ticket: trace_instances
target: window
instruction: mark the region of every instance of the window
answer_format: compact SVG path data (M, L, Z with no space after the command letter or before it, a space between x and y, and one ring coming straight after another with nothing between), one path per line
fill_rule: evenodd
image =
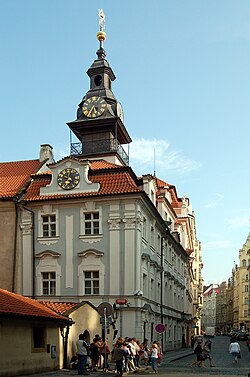
M153 225L151 223L151 237L150 242L151 240L151 246L154 247L155 239L155 230Z
M244 259L243 258L242 263L243 267L246 267L246 260Z
M34 349L41 348L45 348L45 328L41 327L34 327L33 330L33 347Z
M249 286L247 285L245 285L245 292L248 292L249 290Z
M147 222L145 217L143 217L143 222L142 226L143 226L142 232L142 236L145 240L146 238L146 228Z
M85 270L84 275L85 294L88 295L86 294L90 295L90 294L94 295L98 295L99 293L99 271L86 271Z
M56 293L56 273L54 272L43 272L42 275L42 294L45 295L55 295Z
M56 236L56 215L45 215L47 216L42 216L42 231L43 237L52 237Z
M95 235L100 233L99 231L100 227L99 218L99 212L91 212L87 213L84 213L84 229L85 235Z

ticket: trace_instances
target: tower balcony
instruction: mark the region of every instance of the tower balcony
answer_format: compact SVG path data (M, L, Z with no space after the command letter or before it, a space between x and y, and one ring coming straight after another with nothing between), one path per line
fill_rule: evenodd
M95 156L105 154L113 153L117 153L126 165L128 166L129 162L129 157L117 139L104 139L100 140L94 140L87 142L71 143L70 154L71 156L80 157Z

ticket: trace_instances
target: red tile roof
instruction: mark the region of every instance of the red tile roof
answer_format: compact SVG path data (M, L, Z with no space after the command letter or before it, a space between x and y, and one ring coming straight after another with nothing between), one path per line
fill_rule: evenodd
M128 193L136 193L141 192L135 180L130 172L129 168L125 168L114 164L110 164L100 160L92 163L89 172L89 178L91 182L100 184L100 187L99 191L93 192L83 192L75 193L65 192L65 194L45 195L40 195L40 188L49 184L51 180L51 174L43 175L38 174L32 176L33 180L28 188L24 199L28 201L38 201L70 198L76 198L83 197L121 194Z
M49 308L59 314L64 315L69 311L70 311L80 305L78 304L80 303L66 302L57 302L44 301L40 302L46 307Z
M11 198L15 196L26 184L29 181L31 174L35 173L39 170L42 165L40 161L36 159L37 160L32 160L12 162L6 162L0 163L0 198Z
M32 318L37 318L47 320L51 320L60 322L61 321L67 322L68 320L67 318L54 312L54 311L46 307L41 303L37 301L24 296L19 295L0 288L0 316L10 316Z

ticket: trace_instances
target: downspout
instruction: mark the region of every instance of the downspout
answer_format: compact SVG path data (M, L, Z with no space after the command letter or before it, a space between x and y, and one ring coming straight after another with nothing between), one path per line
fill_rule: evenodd
M34 211L31 210L26 207L21 203L23 209L31 213L32 217L32 297L34 300L35 296L35 228L34 215L35 217Z
M163 245L163 241L165 238L166 237L161 237L161 282L160 299L160 310L161 324L164 324L163 309L163 292L164 286L163 288L164 282L164 260ZM162 352L164 352L164 347L163 334L161 334L161 342Z
M15 208L15 220L14 237L14 243L13 260L13 267L12 284L12 292L15 292L16 284L15 285L16 277L16 270L17 252L17 239L18 221L18 207L16 198L14 198Z

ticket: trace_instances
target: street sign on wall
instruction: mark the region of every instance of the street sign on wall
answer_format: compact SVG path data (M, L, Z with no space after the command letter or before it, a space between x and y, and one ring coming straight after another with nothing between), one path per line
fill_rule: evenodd
M155 331L159 333L161 333L165 332L166 328L167 327L163 324L157 324L155 327Z

